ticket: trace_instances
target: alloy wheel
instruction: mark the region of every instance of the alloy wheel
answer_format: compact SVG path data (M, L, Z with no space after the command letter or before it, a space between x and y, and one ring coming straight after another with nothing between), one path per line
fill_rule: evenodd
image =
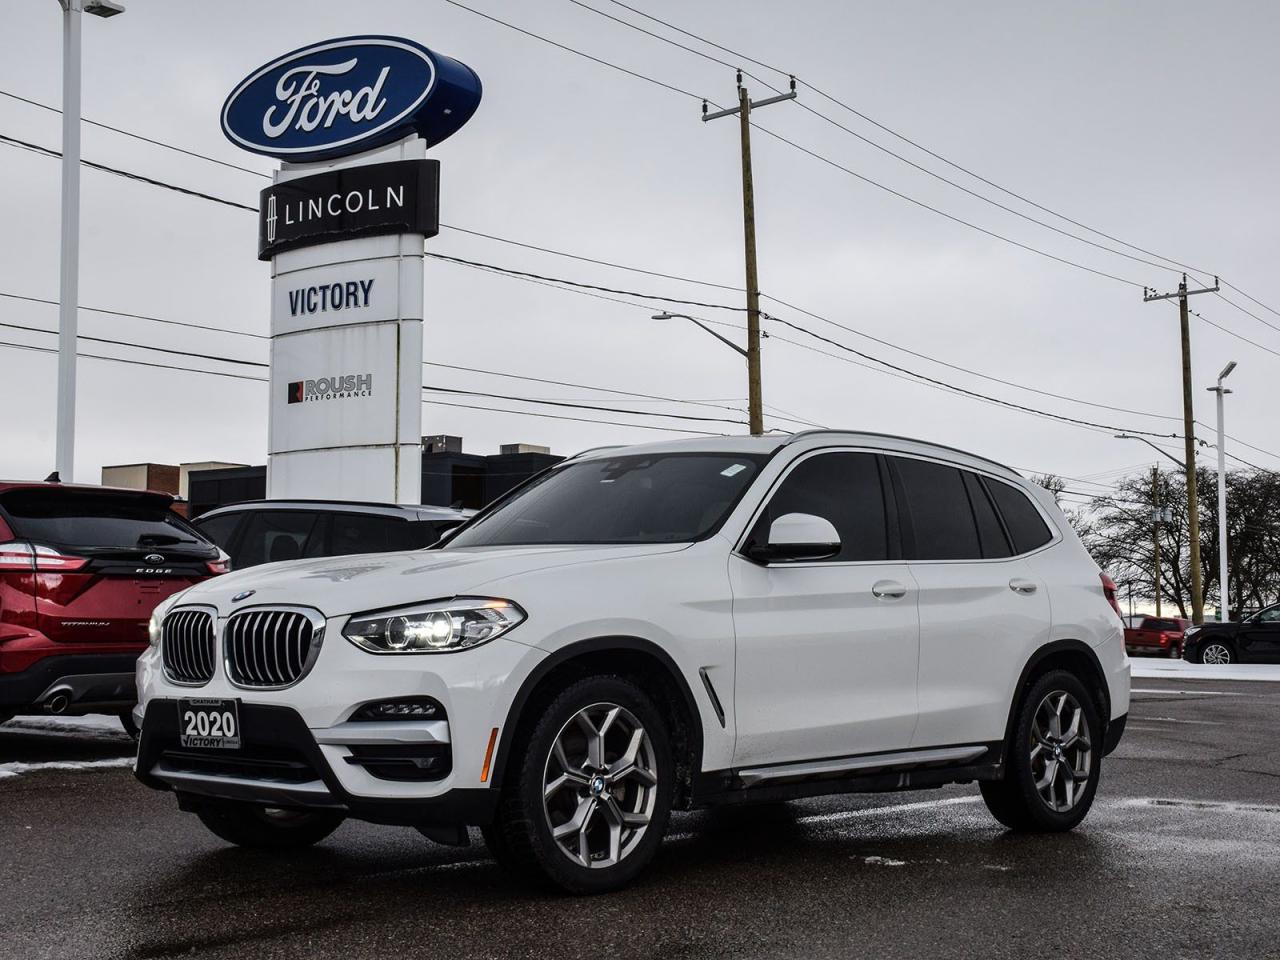
M1202 661L1207 664L1214 664L1221 665L1230 664L1231 660L1230 650L1225 645L1218 643L1212 643L1203 648L1202 653Z
M554 740L543 770L543 811L552 836L561 852L577 865L593 869L617 865L634 849L648 829L657 800L658 771L652 741L641 723L631 712L614 703L595 703L579 711L566 722Z
M1030 763L1035 786L1043 801L1053 812L1064 813L1070 811L1082 799L1090 775L1092 754L1091 733L1086 715L1080 703L1068 691L1056 690L1045 696L1033 715L1031 735Z

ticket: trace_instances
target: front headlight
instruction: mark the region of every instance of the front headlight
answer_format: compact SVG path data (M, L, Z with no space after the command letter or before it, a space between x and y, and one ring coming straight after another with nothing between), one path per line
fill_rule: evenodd
M1184 632L1183 637L1184 641L1190 639L1201 631L1202 628L1198 626L1190 626Z
M163 618L158 610L151 614L148 626L149 641L150 647L156 647L160 644L162 633L162 624Z
M425 653L450 652L468 648L490 641L522 623L527 617L517 604L504 599L464 597L412 606L394 610L353 616L343 629L344 636L359 647L374 653Z

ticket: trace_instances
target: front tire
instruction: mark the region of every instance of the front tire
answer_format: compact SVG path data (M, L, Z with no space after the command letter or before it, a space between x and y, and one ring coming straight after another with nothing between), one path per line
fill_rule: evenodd
M1199 650L1198 659L1201 664L1218 665L1229 665L1235 661L1234 654L1229 644L1224 641L1210 640L1202 644Z
M197 814L206 827L219 838L235 845L249 848L282 851L311 846L329 836L344 820L343 815L326 811L307 811L265 807L244 803L230 803L201 810Z
M667 723L651 699L630 680L613 676L594 676L575 681L556 696L518 740L505 781L495 823L483 831L489 849L501 863L529 877L575 894L593 894L618 889L632 880L653 859L667 827L675 782L675 769Z
M1087 814L1096 792L1102 757L1102 724L1093 698L1078 677L1066 670L1052 670L1036 680L1024 696L1016 715L1003 779L980 783L982 796L993 816L1012 831L1057 832L1073 829Z

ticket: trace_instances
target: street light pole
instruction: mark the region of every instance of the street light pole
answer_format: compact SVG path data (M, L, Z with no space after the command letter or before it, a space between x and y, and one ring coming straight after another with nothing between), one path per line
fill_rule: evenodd
M59 320L55 448L55 469L59 478L67 482L74 481L74 454L77 366L80 187L81 12L108 18L124 11L122 6L109 0L58 0L63 11L61 221Z
M738 353L745 358L750 359L750 352L713 330L703 322L689 315L664 312L654 315L651 319L661 321L679 318L688 320Z
M63 11L61 222L59 317L59 342L57 376L55 467L59 478L67 482L74 482L74 446L78 320L78 271L79 249L81 5L80 0L60 0Z
M1216 394L1218 475L1217 479L1218 501L1219 569L1220 591L1219 621L1224 622L1230 619L1227 519L1227 500L1225 454L1224 395L1233 392L1223 386L1223 381L1236 368L1236 362L1231 360L1218 376L1216 386L1207 389Z
M1152 469L1152 502L1154 577L1155 608L1157 617L1161 617L1161 567L1160 526L1164 519L1164 509L1161 505L1160 494L1160 471L1157 463ZM1167 458L1185 473L1187 465L1145 437L1123 433L1113 435L1118 439L1139 440Z

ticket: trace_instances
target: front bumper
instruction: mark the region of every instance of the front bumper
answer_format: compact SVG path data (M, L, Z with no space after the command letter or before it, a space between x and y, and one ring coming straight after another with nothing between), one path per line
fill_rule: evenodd
M233 800L271 806L335 810L362 820L378 823L419 826L485 825L492 821L498 793L485 787L465 788L454 786L429 796L374 796L354 793L337 773L358 748L398 747L447 754L451 749L447 720L343 723L322 731L310 730L299 713L290 707L244 702L240 703L241 748L233 750L184 749L180 746L178 700L158 698L147 703L134 773L142 783L154 788L174 791L186 810ZM443 782L451 779L451 766L444 768Z
M128 710L137 700L135 677L136 653L113 653L109 654L62 654L43 657L22 671L14 673L0 673L0 709L11 712L44 712L44 704L59 693L66 696L67 704L62 713L79 714L90 712L120 713Z

